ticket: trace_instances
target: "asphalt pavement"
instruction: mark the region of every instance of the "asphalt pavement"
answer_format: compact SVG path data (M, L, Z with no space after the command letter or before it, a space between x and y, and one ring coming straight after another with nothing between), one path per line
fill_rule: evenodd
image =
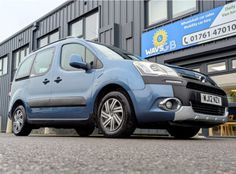
M16 137L12 135L0 134L0 174L19 174L23 173L32 174L60 174L64 173L68 174L89 173L107 173L111 174L122 173L145 173L149 174L153 173L164 174L183 174L187 173L192 174L219 174L223 173L236 174L236 138L195 138L191 140L178 140L168 137L145 137L137 136L126 139L109 139L102 137L91 137L87 138L77 137L38 136L20 137Z

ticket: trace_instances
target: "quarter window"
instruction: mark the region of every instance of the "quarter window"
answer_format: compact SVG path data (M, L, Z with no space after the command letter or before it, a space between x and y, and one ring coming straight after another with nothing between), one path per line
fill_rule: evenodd
M209 73L214 72L218 72L227 70L226 69L226 63L225 62L221 62L219 63L209 64L207 67L207 69Z
M167 0L149 0L148 3L148 24L151 25L159 22L164 20L168 18L168 14L167 9L168 9L167 4Z
M7 74L8 68L8 57L2 57L4 58L0 58L0 76Z
M28 57L22 64L19 69L16 76L16 79L25 78L23 77L28 77L30 74L31 69L32 65L35 55L31 55L33 56Z
M173 0L172 8L173 14L173 16L174 18L180 16L184 15L193 11L196 11L197 9L197 4L196 0Z
M35 76L45 74L49 69L51 65L54 54L54 48L49 48L51 49L44 50L38 53L37 53L32 69L32 75Z

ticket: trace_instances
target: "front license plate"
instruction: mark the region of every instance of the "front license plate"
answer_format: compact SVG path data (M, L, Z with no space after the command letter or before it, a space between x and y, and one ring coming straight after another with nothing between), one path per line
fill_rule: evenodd
M201 103L210 104L215 105L222 106L222 101L221 97L213 95L207 94L205 94L201 93Z

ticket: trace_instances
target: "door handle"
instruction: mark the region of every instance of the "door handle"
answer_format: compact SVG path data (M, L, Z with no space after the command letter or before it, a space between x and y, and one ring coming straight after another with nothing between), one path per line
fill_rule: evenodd
M47 78L46 79L45 78L43 82L45 85L50 82Z
M63 80L59 77L58 76L56 80L54 80L54 82L59 83Z

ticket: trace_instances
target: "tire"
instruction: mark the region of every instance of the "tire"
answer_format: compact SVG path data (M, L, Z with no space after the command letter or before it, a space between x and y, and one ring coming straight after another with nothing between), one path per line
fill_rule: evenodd
M27 136L31 133L32 129L27 123L27 117L25 109L21 104L20 106L16 107L13 113L12 117L12 121L13 133L17 136Z
M167 129L171 136L172 136L178 139L188 139L193 137L199 132L200 128L190 127L173 126L172 126L171 127Z
M97 124L100 130L101 130L105 137L115 138L128 137L133 133L136 127L135 117L134 116L131 104L127 96L124 92L120 91L114 91L105 95L99 102L99 103L97 111Z
M82 137L86 137L90 136L93 132L95 128L95 125L83 125L81 126L80 126L76 128L75 129L78 135Z

